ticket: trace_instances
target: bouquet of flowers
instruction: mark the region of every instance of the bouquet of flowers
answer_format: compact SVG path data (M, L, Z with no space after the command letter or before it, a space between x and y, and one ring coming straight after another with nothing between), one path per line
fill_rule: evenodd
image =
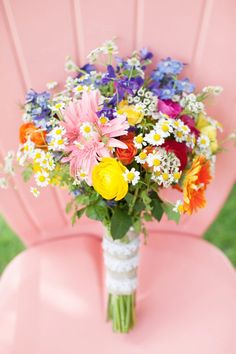
M23 176L26 181L33 177L34 183L31 187L31 191L36 198L40 195L40 189L52 185L67 188L72 198L66 209L72 216L73 223L84 215L103 223L104 227L103 247L108 297L107 318L112 321L114 331L127 332L135 325L135 295L137 287L137 272L139 261L140 234L146 235L144 221L156 220L160 221L164 213L171 220L178 221L182 213L191 214L206 205L205 191L212 178L216 154L219 149L217 141L217 130L222 128L219 123L207 115L204 101L210 96L220 94L221 87L207 86L200 92L195 92L195 85L186 78L179 77L186 64L170 58L163 59L153 68L152 64L153 54L146 49L136 51L128 58L119 58L116 44L113 40L106 42L88 55L88 63L80 68L68 56L65 67L68 72L73 72L68 77L63 87L54 82L47 83L47 91L38 93L31 89L27 92L23 111L23 121L19 132L20 145L17 154L18 163L23 167ZM167 188L179 189L180 198L173 204L160 198L160 191Z

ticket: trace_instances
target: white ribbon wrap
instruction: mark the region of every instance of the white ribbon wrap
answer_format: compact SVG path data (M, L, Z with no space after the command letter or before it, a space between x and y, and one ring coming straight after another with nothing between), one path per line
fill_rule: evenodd
M107 289L110 294L119 295L127 295L131 294L136 290L137 286L137 271L139 263L139 252L140 242L139 235L134 232L130 230L127 234L127 238L128 242L126 243L119 240L114 240L106 233L103 238L103 242L104 260L106 271L106 285Z

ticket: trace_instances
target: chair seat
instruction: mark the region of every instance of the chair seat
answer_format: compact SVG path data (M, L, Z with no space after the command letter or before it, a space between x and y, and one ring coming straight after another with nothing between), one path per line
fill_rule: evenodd
M103 354L119 353L126 354L231 354L236 353L235 329L236 325L236 279L234 270L221 252L204 241L190 237L165 234L159 235L152 233L149 237L147 246L143 245L141 249L141 264L139 270L139 285L137 307L137 327L127 335L112 334L111 324L105 322L106 295L104 290L102 257L100 240L85 235L56 240L33 247L18 256L8 267L2 277L0 284L0 354L90 354L94 353Z

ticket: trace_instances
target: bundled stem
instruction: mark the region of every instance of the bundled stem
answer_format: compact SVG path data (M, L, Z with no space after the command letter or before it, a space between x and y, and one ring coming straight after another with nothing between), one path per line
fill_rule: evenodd
M135 311L135 293L128 295L117 295L109 294L108 300L107 313L107 321L112 320L113 330L115 332L124 333L128 333L134 326L136 322Z

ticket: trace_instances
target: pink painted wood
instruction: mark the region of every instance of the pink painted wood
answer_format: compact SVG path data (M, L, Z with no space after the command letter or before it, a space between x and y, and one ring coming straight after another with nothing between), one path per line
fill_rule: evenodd
M111 334L109 327L103 323L102 276L100 247L98 242L84 237L78 238L73 236L84 235L101 236L102 230L99 224L84 219L73 228L64 212L65 202L68 198L66 192L60 192L55 189L44 191L39 201L34 199L19 175L15 178L16 188L0 192L0 209L14 229L30 248L9 265L0 284L0 354L56 354L91 353L95 350L104 353L108 352L139 353L144 352L166 354L178 353L189 354L234 354L236 350L234 335L236 307L235 297L236 285L234 272L220 252L201 241L177 235L201 236L217 214L226 198L236 176L236 159L234 149L230 149L218 158L216 178L208 192L208 207L192 218L185 217L178 228L173 222L152 223L148 226L151 232L149 245L143 248L143 259L140 274L141 280L138 307L139 324L131 335L122 337ZM225 125L224 137L235 128L235 95L234 80L236 48L232 43L236 27L234 17L236 6L234 0L198 0L194 1L182 0L174 1L136 0L112 2L107 0L66 0L34 1L0 0L0 41L2 50L0 56L0 92L1 102L0 159L8 149L15 149L18 143L17 130L20 124L20 114L18 104L23 101L25 91L32 86L37 90L44 90L46 81L55 80L62 82L65 77L63 70L65 56L69 54L81 64L85 63L87 53L106 39L118 36L122 54L127 54L133 49L148 45L159 58L169 55L189 63L186 73L201 87L208 84L218 84L224 87L224 93L209 110Z

